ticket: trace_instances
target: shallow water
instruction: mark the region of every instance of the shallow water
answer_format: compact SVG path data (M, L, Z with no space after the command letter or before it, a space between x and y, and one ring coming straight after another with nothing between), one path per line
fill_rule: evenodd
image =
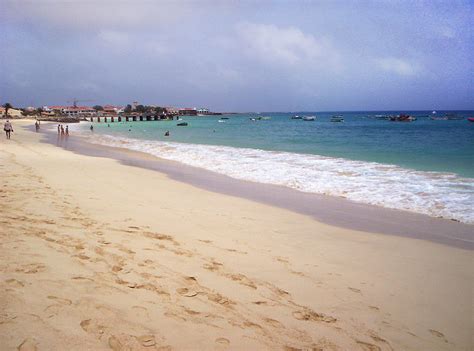
M94 142L105 145L125 147L134 150L146 152L159 157L206 169L236 178L258 182L282 185L302 191L346 197L354 201L427 214L431 216L456 219L466 223L474 223L474 215L470 214L474 203L474 124L465 120L442 121L430 120L427 116L430 112L419 112L417 121L410 123L400 123L374 119L375 114L390 114L386 112L344 113L344 123L332 123L328 120L334 113L304 113L318 116L314 122L289 119L294 114L272 113L263 113L259 116L270 116L270 120L250 121L258 115L229 115L227 121L220 124L218 116L206 117L182 117L189 123L189 127L177 127L175 121L131 122L94 124L94 134L88 130L90 123L81 123L79 132ZM473 113L459 111L458 116L469 116ZM170 131L171 137L163 136L166 130Z

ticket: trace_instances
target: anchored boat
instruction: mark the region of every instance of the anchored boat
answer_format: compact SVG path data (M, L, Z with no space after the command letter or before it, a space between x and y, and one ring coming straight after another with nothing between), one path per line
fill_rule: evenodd
M398 115L400 116L390 116L390 121L401 122L411 122L416 120L416 118L412 116L403 114Z
M344 119L342 115L335 115L331 117L330 122L344 122Z

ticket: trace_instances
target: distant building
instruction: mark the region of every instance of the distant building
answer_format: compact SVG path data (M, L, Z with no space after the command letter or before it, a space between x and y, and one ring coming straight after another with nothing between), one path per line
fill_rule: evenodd
M197 115L207 115L209 114L209 110L205 108L200 108L198 109L197 110Z
M117 115L120 108L112 105L107 105L103 106L103 111L98 111L101 115L108 116L115 116Z
M63 113L70 117L75 117L92 116L96 114L96 110L91 107L83 107L85 106L79 107L80 106L76 107L70 107L63 110Z
M164 108L165 112L166 113L172 115L178 115L179 113L179 109L178 109L174 107L169 106Z
M181 115L196 116L198 113L196 108L182 108L180 109L179 110L179 115Z
M69 117L76 117L76 118L96 115L96 110L91 107L79 106L76 107L72 106L46 106L48 109L54 112L58 115L65 115Z

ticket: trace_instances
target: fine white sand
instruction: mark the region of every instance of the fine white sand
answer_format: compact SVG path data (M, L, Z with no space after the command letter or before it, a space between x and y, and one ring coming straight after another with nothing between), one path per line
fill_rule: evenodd
M30 122L14 121L15 132L10 141L0 138L0 243L0 342L2 350L208 350L240 349L245 350L472 350L473 282L473 257L471 251L420 240L344 229L320 223L310 217L243 199L215 193L173 180L158 172L123 165L111 159L83 156L39 141L42 134L24 131L20 126Z

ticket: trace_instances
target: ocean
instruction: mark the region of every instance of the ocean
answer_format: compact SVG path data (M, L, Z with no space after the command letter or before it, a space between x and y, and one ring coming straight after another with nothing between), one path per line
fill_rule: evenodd
M177 121L94 123L94 133L89 132L90 122L84 122L76 127L72 127L71 132L87 137L90 142L104 145L121 147L148 153L158 157L205 169L243 180L281 185L301 191L343 197L359 202L457 220L466 223L474 224L474 123L468 122L466 118L474 116L474 111L456 111L461 120L431 120L432 111L371 111L367 112L337 112L257 113L199 117L182 117L189 125L185 127L176 126ZM418 118L415 122L404 123L378 119L381 115L407 113ZM295 115L315 115L315 122L290 118ZM331 115L343 114L344 123L330 122ZM259 117L270 117L270 119L252 120ZM438 111L437 116L444 116L444 111ZM219 122L220 117L229 117L223 122ZM171 133L169 137L163 136L167 130Z

